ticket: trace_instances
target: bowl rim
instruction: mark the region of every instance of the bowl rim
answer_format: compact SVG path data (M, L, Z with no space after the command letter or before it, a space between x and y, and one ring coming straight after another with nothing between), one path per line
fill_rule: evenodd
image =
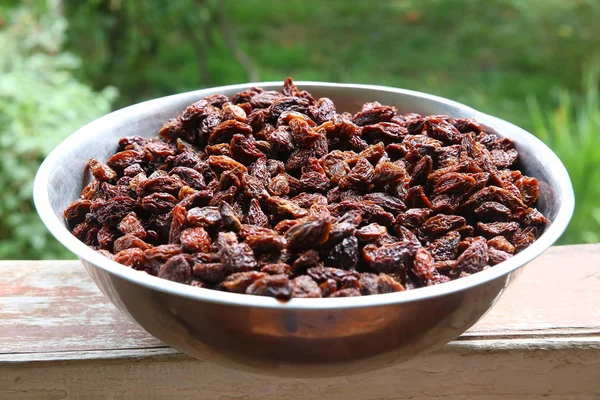
M54 214L50 203L48 191L49 175L71 144L80 141L87 131L102 125L110 124L136 109L168 102L177 97L196 95L200 98L210 94L235 90L239 91L254 86L281 86L282 82L256 82L208 88L154 99L132 105L112 112L89 123L68 136L48 155L39 168L34 181L33 195L35 206L43 222L54 237L81 260L120 278L150 289L195 300L234 306L254 307L287 310L304 310L337 309L382 306L430 299L455 293L502 277L520 268L538 256L553 244L564 232L573 214L575 202L572 184L565 166L552 150L538 138L521 128L501 119L478 111L466 105L441 97L416 91L377 85L320 82L312 81L295 81L297 86L317 86L327 88L360 89L373 90L399 94L429 100L470 113L481 123L502 132L515 132L524 137L542 158L557 182L557 195L561 201L556 217L552 223L532 245L513 257L493 267L469 276L442 284L400 292L365 296L337 298L294 298L287 302L281 302L273 298L225 292L211 289L194 287L160 278L129 268L107 258L90 248L71 234L61 219Z

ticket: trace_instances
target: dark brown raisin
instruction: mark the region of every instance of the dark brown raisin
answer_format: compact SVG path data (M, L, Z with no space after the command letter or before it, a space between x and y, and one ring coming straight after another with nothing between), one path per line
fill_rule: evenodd
M293 285L286 275L268 275L255 281L246 289L246 294L265 296L273 297L280 300L288 300L292 297L293 289Z
M221 284L221 287L227 291L235 293L245 293L249 286L258 280L263 278L267 276L267 274L263 272L251 271L245 272L240 272L229 275Z
M297 298L319 298L323 296L321 290L317 284L311 277L306 275L302 275L297 277L292 280L292 297Z
M187 258L185 254L180 254L172 257L167 260L166 263L161 266L158 272L157 276L161 278L181 283L187 283L191 277L191 268Z
M328 240L332 224L329 218L308 217L306 220L300 221L288 230L285 235L287 241L288 249L295 251L305 250L314 247L316 247L324 243Z
M456 267L455 265L455 270L460 272L473 273L480 271L487 265L489 258L487 241L481 237L476 237L471 243L467 249L458 257Z

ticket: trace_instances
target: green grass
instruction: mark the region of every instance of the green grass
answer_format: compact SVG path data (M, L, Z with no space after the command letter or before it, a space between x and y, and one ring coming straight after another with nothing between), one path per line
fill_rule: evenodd
M567 168L572 181L576 198L576 206L573 218L566 232L561 239L561 243L595 243L600 242L600 107L598 95L598 90L600 82L600 67L596 65L587 72L585 79L585 85L587 89L582 99L575 99L566 91L560 91L557 95L559 99L559 107L552 113L543 113L536 98L530 97L529 102L536 134L543 140L557 153Z

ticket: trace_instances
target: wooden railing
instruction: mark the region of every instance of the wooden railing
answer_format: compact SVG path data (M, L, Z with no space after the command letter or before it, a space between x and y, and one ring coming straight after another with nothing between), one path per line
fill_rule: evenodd
M98 291L78 261L0 261L0 399L156 398L185 399L247 398L286 399L319 398L362 399L407 398L454 399L600 399L600 245L555 246L526 267L492 310L468 332L442 349L405 364L378 371L347 377L315 380L269 377L250 374L192 359L162 344L118 312Z

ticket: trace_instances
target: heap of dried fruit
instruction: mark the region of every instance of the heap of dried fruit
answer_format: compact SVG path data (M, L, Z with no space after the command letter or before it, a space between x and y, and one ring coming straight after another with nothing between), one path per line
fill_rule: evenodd
M338 113L330 98L314 99L308 92L299 90L288 77L281 92L252 88L232 96L214 95L198 101L160 129L158 138L127 137L120 140L118 151L104 163L92 158L88 165L95 179L83 189L81 198L70 205L64 214L77 238L120 264L163 278L200 287L287 299L294 297L339 297L388 293L446 282L484 269L504 261L533 243L548 221L534 208L539 192L537 180L514 169L518 154L511 141L487 132L474 120L444 116L399 115L394 107L367 102L356 114Z

